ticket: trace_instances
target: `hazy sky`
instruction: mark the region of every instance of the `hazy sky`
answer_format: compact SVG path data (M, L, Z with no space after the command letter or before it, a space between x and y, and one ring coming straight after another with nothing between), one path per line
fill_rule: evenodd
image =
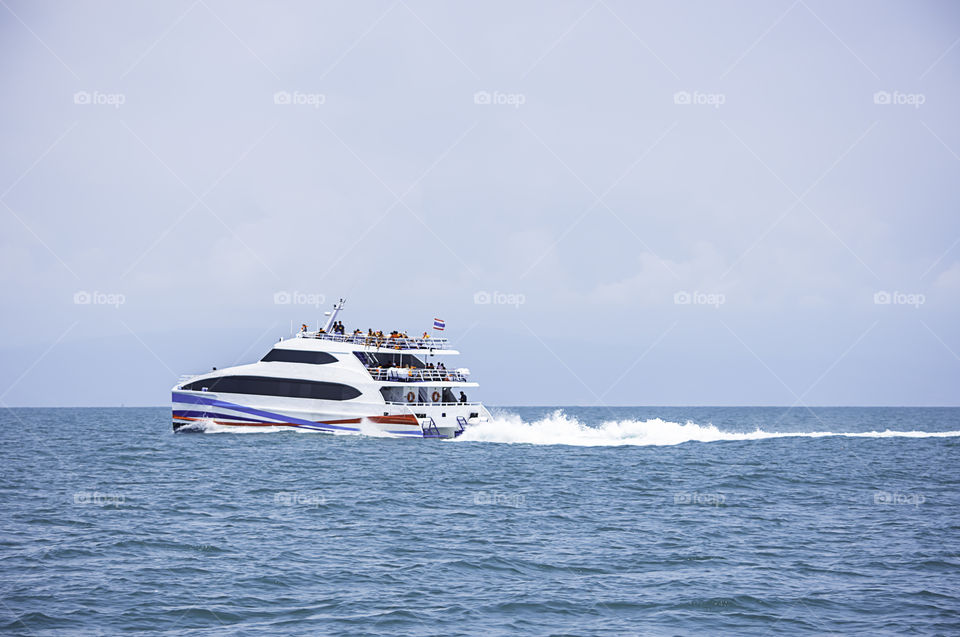
M345 325L421 332L440 316L481 386L474 396L490 404L960 405L960 5L954 2L500 2L245 2L214 0L147 2L2 2L0 8L0 127L0 304L0 405L163 405L178 375L257 359L294 324L315 323L335 298L346 295Z

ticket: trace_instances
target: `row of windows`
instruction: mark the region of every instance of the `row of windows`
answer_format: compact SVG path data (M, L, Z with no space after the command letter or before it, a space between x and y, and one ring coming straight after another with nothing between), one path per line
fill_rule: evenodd
M205 391L240 394L251 394L284 397L305 398L331 400L349 400L361 395L360 391L353 387L338 383L254 376L226 376L196 381L183 385L184 390Z
M401 366L419 368L425 367L425 363L414 355L382 352L377 352L355 351L354 354L368 367L388 367Z
M336 362L337 358L327 352L317 351L310 351L283 349L273 349L264 356L261 360L264 362L276 361L277 362L287 362L317 364L326 364Z

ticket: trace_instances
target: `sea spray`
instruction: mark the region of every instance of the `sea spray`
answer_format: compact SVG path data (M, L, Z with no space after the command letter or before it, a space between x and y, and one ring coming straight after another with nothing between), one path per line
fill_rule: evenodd
M458 441L584 446L631 446L674 445L689 442L705 442L738 441L793 437L819 438L836 436L874 438L903 437L915 438L960 436L960 431L933 432L909 431L834 432L828 431L793 432L770 432L759 429L749 432L724 432L712 424L700 425L692 422L680 423L667 421L657 418L645 420L610 420L595 426L588 425L558 409L547 416L531 422L525 422L518 414L500 412L492 421L470 426Z

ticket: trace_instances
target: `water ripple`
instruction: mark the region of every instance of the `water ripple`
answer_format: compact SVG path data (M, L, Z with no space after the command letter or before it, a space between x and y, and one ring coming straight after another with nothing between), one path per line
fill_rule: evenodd
M960 633L960 561L954 548L960 538L960 477L958 467L960 409L818 410L815 417L797 410L697 408L531 409L502 413L498 422L455 441L403 441L279 433L197 436L172 435L168 409L17 410L17 418L0 411L0 505L0 631L33 635L138 633L288 635L339 634L689 634Z

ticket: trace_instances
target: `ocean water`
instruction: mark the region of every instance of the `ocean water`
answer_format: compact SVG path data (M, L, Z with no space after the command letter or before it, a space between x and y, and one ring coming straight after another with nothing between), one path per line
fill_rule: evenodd
M498 408L495 422L472 429L455 441L403 440L292 432L172 434L169 409L17 409L0 411L0 632L29 635L72 635L156 632L172 634L333 635L575 634L579 635L960 634L960 408L587 408Z

